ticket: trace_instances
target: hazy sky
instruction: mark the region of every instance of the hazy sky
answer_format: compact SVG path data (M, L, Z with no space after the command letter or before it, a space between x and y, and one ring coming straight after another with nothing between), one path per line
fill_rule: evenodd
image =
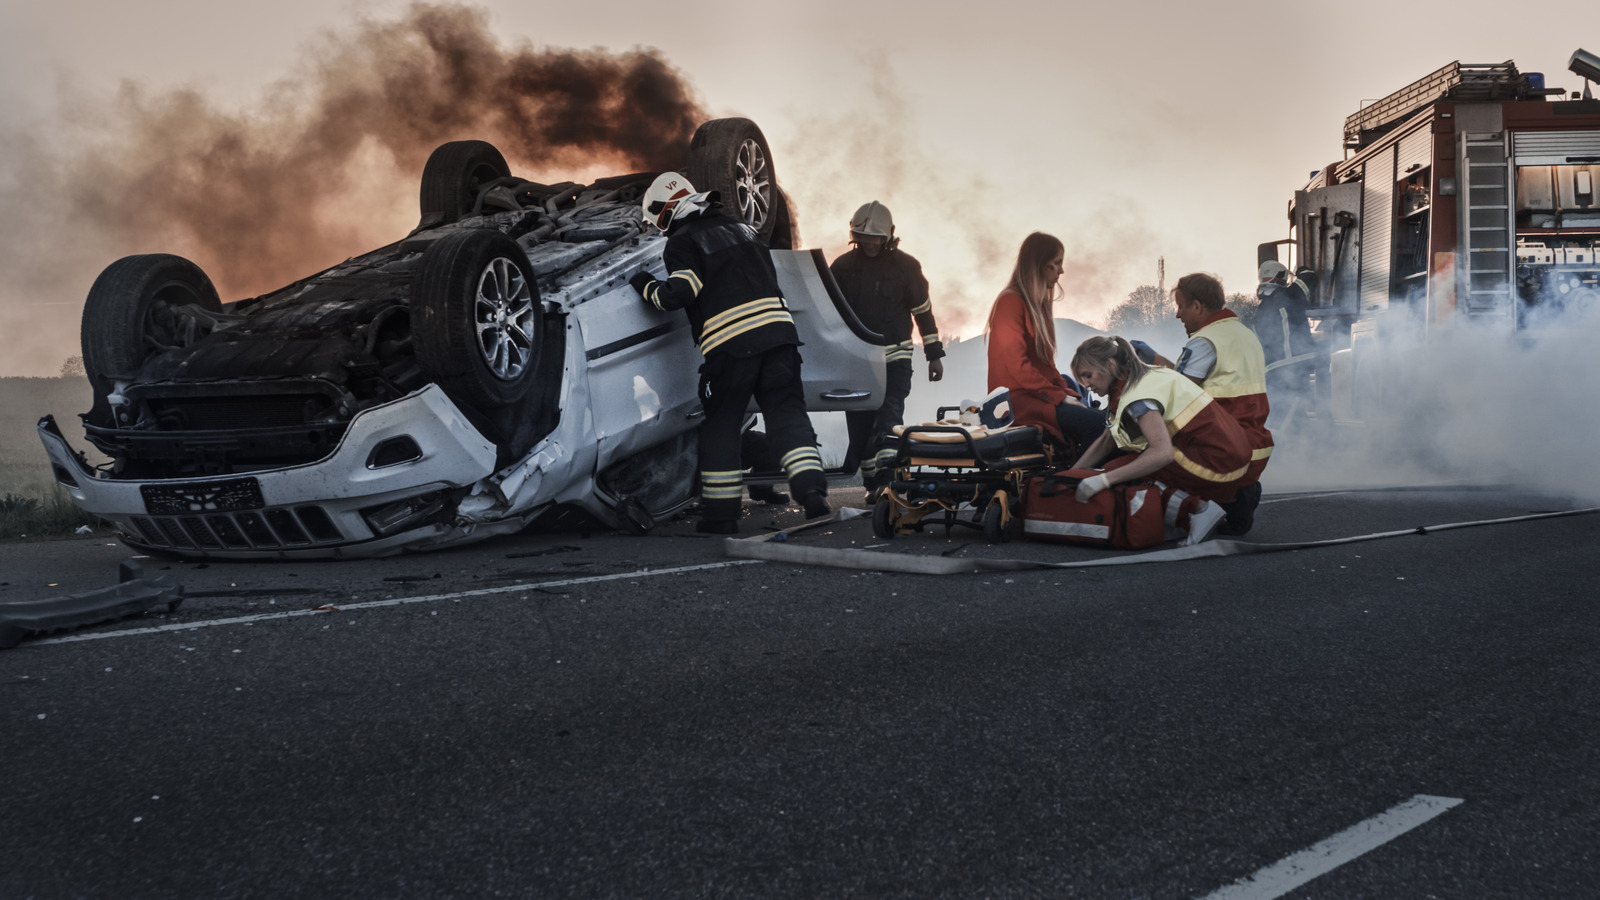
M1505 3L1092 3L633 2L557 3L493 0L477 4L503 47L655 48L681 73L709 114L749 116L765 128L781 180L795 198L806 245L842 250L849 211L871 198L891 206L906 249L923 260L946 331L975 337L1021 238L1032 229L1057 233L1069 245L1067 296L1058 313L1092 322L1139 284L1155 282L1157 257L1165 256L1169 283L1190 270L1215 271L1230 291L1252 290L1255 244L1287 235L1285 204L1311 171L1338 159L1341 121L1359 107L1447 63L1516 61L1524 71L1544 71L1550 85L1582 89L1565 62L1577 46L1600 51L1600 29L1586 35L1544 17L1510 15ZM81 237L90 227L25 189L86 136L130 83L146 98L190 89L211 106L248 119L289 102L340 42L362 28L405 16L408 4L388 2L161 0L0 0L0 238L10 245L0 253L0 375L52 374L77 348L78 311L89 283L111 259ZM415 221L416 172L401 183L370 185L373 246L403 234ZM17 273L48 258L53 277ZM165 251L153 241L130 252Z

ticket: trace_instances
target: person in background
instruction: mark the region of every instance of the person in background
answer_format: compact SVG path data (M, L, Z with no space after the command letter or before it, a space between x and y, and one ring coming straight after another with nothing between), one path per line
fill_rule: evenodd
M861 323L884 338L887 386L883 404L876 410L847 411L850 459L858 461L869 499L888 480L895 449L887 445L889 432L903 422L905 402L912 385L914 346L911 335L913 320L921 337L929 382L942 380L945 353L932 310L928 283L917 260L900 248L889 208L874 200L860 207L850 221L852 249L835 259L829 269Z
M1168 527L1186 532L1182 546L1204 541L1226 516L1218 501L1231 500L1250 469L1252 445L1240 423L1196 383L1173 369L1147 366L1124 338L1099 336L1082 342L1070 365L1082 385L1109 398L1112 415L1110 426L1079 457L1074 468L1091 469L1104 464L1104 471L1082 480L1075 496L1083 503L1114 484L1149 478L1160 487Z
M1204 273L1192 273L1181 278L1171 292L1177 315L1189 337L1174 367L1203 388L1217 403L1237 420L1249 439L1252 454L1247 473L1238 484L1238 495L1222 503L1227 515L1218 532L1233 537L1250 531L1261 494L1260 477L1273 451L1274 441L1265 424L1270 410L1265 379L1265 364L1261 342L1233 311L1224 308L1225 296L1220 279Z
M1053 310L1064 265L1064 246L1057 237L1037 231L1023 240L1007 287L995 298L986 327L989 390L1008 388L1015 424L1038 426L1046 436L1069 447L1069 459L1106 432L1105 414L1086 404L1082 389L1059 371L1055 363L1056 347Z
M1277 406L1286 411L1296 404L1309 404L1313 397L1311 377L1313 372L1326 369L1320 363L1317 345L1311 333L1307 314L1310 298L1308 285L1293 277L1285 265L1273 259L1260 264L1257 294L1260 300L1254 319L1254 330L1260 341L1268 367L1265 382L1267 394L1280 398Z
M702 515L696 529L715 534L737 534L744 490L741 429L752 396L764 418L769 444L788 476L791 492L802 501L807 519L828 514L827 484L803 394L799 335L781 293L770 254L750 227L722 210L716 192L698 193L684 175L669 171L657 177L641 201L644 220L669 235L663 255L668 275L664 282L643 271L629 280L645 301L664 311L684 309L705 362L700 369L700 395L706 415L699 432Z

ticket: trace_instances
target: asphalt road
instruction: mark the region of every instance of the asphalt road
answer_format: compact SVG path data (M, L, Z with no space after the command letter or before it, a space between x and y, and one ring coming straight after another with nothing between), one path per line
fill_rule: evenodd
M1371 847L1292 891L1293 898L1600 897L1600 619L1594 571L1600 514L1468 528L1304 550L1149 565L922 576L735 560L681 524L652 536L520 535L462 549L381 561L321 563L144 562L186 587L182 609L40 638L0 652L0 897L1203 897L1310 849L1324 857L1364 833ZM1316 540L1573 508L1572 501L1488 489L1270 496L1251 542ZM0 603L111 584L127 549L95 539L0 544ZM975 530L876 540L864 519L795 534L793 543L922 555L1072 561L1104 552L1026 542L989 547ZM1399 835L1382 834L1383 814L1418 797L1457 800ZM795 523L795 513L755 508L744 531ZM1251 883L1257 898L1282 894L1282 868Z

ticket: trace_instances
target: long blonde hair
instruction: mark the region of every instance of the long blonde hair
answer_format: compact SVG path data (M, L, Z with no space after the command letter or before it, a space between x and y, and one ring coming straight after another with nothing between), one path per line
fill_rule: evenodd
M1141 360L1129 342L1120 336L1096 336L1087 339L1080 344L1069 367L1075 377L1081 365L1086 364L1097 370L1111 375L1114 384L1118 377L1124 378L1123 391L1134 385L1149 371L1149 367Z
M1007 289L1020 295L1026 307L1028 319L1032 326L1035 351L1045 360L1055 360L1055 343L1053 309L1056 293L1054 286L1046 283L1044 269L1054 258L1064 255L1064 245L1057 237L1041 232L1034 232L1027 236L1022 243ZM985 332L992 330L995 310L998 306L998 297L989 317Z

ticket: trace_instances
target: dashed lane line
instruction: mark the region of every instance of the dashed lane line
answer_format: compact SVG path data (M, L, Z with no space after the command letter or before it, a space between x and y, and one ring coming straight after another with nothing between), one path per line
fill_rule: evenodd
M718 569L753 564L758 560L734 560L662 569L647 569L624 573L551 581L521 583L513 585L420 596L337 604L339 612L487 596L522 591L539 590ZM300 609L203 621L43 638L25 641L25 645L30 646L106 639L231 625L326 614L328 610Z
M1419 794L1381 813L1234 883L1205 896L1202 900L1272 900L1380 846L1461 804L1464 800Z

